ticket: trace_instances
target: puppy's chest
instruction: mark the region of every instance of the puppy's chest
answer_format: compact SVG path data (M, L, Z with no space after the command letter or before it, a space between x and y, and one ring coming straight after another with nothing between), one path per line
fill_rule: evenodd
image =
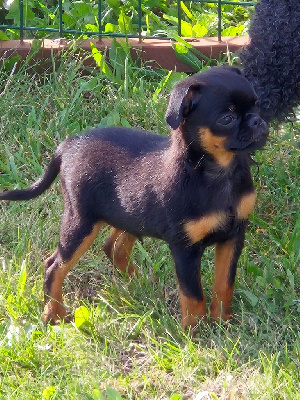
M213 189L211 193L208 196L207 208L206 207L200 211L199 216L191 218L185 220L184 225L184 230L190 243L194 244L214 234L218 233L232 235L241 223L247 220L255 205L256 193L252 186L252 185L246 189L242 189L239 185L234 185L228 181L218 187Z

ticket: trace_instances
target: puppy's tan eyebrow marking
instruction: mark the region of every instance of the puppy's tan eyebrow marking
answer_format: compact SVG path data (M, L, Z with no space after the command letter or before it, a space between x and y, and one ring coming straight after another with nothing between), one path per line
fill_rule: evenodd
M212 133L208 128L204 127L200 127L199 132L199 137L201 145L205 151L212 155L219 165L223 167L228 167L230 164L234 156L234 153L229 151L225 149L225 144L227 137L225 136L217 136Z

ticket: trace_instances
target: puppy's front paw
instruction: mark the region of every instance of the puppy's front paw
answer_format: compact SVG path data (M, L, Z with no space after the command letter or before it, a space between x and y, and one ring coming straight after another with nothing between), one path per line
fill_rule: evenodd
M213 301L210 307L210 317L212 320L216 320L216 321L221 319L223 321L227 321L231 319L232 319L233 315L232 307L229 305L221 304L214 302Z
M62 321L66 322L70 322L72 319L71 315L67 312L66 308L61 304L57 303L53 303L53 301L49 301L45 306L42 315L42 320L45 325L49 324L52 325L59 325Z

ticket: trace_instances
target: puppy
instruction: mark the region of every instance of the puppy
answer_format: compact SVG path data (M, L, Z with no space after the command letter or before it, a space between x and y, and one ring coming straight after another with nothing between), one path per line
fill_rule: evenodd
M166 120L171 128L171 136L167 137L140 130L115 127L92 130L82 135L69 138L59 145L43 176L28 189L1 192L0 200L27 200L37 197L49 187L60 172L64 206L58 246L54 253L46 260L44 282L45 304L42 318L45 323L56 323L67 317L62 298L62 285L66 275L92 243L104 222L112 227L104 248L106 255L123 273L134 274L134 267L130 261L130 256L135 240L144 236L162 239L168 243L174 260L178 278L183 328L196 325L198 319L206 316L206 303L201 282L200 263L205 247L215 244L215 276L210 312L212 318L227 320L232 316L231 303L238 259L243 247L246 221L254 206L256 196L250 172L250 153L264 145L268 135L267 123L259 117L256 94L249 83L235 67L214 67L184 80L177 84L172 92L166 114Z

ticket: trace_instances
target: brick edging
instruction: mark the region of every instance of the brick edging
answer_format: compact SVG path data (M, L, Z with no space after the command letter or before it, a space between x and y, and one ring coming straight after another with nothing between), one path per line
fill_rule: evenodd
M195 72L190 66L184 63L177 58L173 49L171 40L149 39L145 39L140 43L138 39L126 39L131 47L133 58L138 54L141 60L146 61L154 67L161 67L170 70L174 70L186 72ZM249 36L241 36L237 37L223 37L221 42L215 37L193 38L185 38L185 40L192 44L195 48L206 56L215 59L219 59L220 53L225 54L229 51L234 52L240 49L249 42ZM50 59L51 54L57 54L68 49L67 48L75 42L64 39L41 39L42 46L34 56L34 60L42 59L46 61ZM19 40L11 40L7 41L0 41L0 57L5 59L13 55L20 55L24 60L30 52L33 40L26 40L21 44ZM108 50L108 52L113 39L103 39L100 41L93 39L86 39L76 41L76 46L83 51L91 51L90 41L100 50ZM116 39L119 41L125 39Z

